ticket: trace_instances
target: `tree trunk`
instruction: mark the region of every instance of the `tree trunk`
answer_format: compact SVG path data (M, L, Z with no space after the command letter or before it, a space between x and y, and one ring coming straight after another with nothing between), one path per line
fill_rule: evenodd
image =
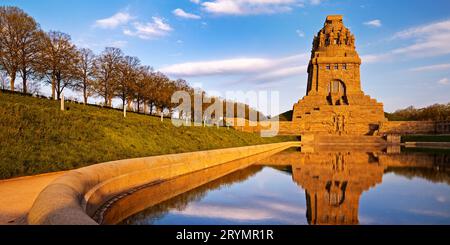
M133 98L129 97L127 103L128 101L127 106L127 110L130 111L132 110L132 99Z
M84 103L86 106L88 98L87 93L87 87L85 82L83 88L83 93Z
M55 95L56 85L55 77L52 75L52 76L51 80L52 79L51 83L52 87L52 99L56 99Z
M13 92L15 91L15 87L14 89L15 83L16 75L15 73L11 75L10 80L11 78L10 82L10 86L11 86L10 90Z
M140 99L138 95L137 97L137 111L139 114L140 110Z
M151 102L149 103L150 109L150 115L153 115L153 104L155 103Z
M59 78L56 84L57 100L60 100L61 98L61 91L62 93L60 86L61 86L61 82Z
M144 113L145 116L147 109L147 104L145 100L144 100L143 104L144 102L144 109L143 107Z
M25 67L22 71L22 75L23 89L22 87L23 94L27 94L27 72Z

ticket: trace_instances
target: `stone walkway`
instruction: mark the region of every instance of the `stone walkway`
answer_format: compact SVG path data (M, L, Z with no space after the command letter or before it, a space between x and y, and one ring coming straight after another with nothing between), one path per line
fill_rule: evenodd
M65 173L63 172L57 172L53 173L24 177L6 180L0 180L0 225L11 224L23 224L25 221L25 217L39 193L51 182L56 178Z

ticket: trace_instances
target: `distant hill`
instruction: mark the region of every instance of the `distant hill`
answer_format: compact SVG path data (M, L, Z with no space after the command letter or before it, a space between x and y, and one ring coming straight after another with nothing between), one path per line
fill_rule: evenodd
M391 121L450 121L450 103L446 104L436 104L432 105L422 108L415 108L412 106L402 109L396 111L392 113L386 113L386 117Z
M278 118L280 122L281 121L292 121L293 111L294 110L290 110L288 111L287 111L279 115L274 117L274 119Z
M415 108L411 106L404 109L398 110L392 113L385 112L385 117L390 121L450 121L450 103L446 104L436 104L432 105L422 108ZM279 117L280 121L292 121L293 110L289 110L273 118Z
M291 137L261 138L259 134L247 133L225 128L207 127L175 127L168 118L161 122L159 117L130 113L124 119L122 111L73 103L66 103L67 111L60 111L60 102L48 99L5 93L0 92L0 179L78 168L92 164L115 160L164 154L243 146L278 142L295 139Z

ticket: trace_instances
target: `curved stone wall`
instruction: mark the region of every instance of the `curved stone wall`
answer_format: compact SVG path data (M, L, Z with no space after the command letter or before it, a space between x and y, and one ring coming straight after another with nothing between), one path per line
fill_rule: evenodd
M215 166L235 160L278 149L286 149L292 147L300 147L300 142L284 142L272 144L232 148L177 154L123 160L104 163L90 166L71 171L54 181L43 190L35 201L27 217L27 223L32 224L44 224L48 225L55 224L92 225L98 224L91 218L98 208L111 199L131 189L156 181L160 181Z

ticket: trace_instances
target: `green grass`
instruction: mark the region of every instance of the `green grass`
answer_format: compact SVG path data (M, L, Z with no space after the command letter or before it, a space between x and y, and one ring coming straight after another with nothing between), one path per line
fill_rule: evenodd
M50 100L3 93L0 92L0 179L64 170L68 170L106 161L166 154L271 143L285 141L296 140L292 137L261 138L258 134L240 132L232 129L211 127L174 127L169 119L165 119L162 123L158 117L128 113L127 118L123 118L123 113L116 110L102 108L71 103L66 103L67 110L62 112L59 108L61 102Z
M402 136L402 142L450 142L450 135L408 135L406 136Z

